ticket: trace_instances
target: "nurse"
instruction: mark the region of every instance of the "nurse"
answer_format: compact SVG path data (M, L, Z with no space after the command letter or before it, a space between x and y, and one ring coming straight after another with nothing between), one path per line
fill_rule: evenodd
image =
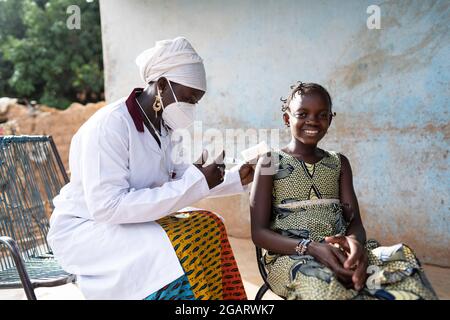
M187 128L193 123L196 105L206 92L206 77L202 60L186 38L178 37L172 40L164 40L139 55L136 60L142 78L147 85L144 89L134 89L129 96L104 107L82 125L71 141L69 160L71 179L54 200L55 209L50 220L48 241L59 263L66 271L77 275L79 286L87 299L246 299L242 281L221 218L209 211L191 211L184 216L173 213L186 211L185 207L209 196L236 194L244 191L243 186L253 180L253 168L245 164L232 171L226 171L220 160L204 166L205 158L196 164L183 163L173 158L171 136L175 130Z

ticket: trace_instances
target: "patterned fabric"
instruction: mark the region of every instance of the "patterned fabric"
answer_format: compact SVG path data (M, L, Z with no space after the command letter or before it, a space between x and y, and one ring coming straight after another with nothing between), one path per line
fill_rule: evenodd
M368 240L365 246L369 259L368 277L365 288L359 292L344 287L337 279L333 272L310 256L286 255L264 252L264 262L268 272L268 282L272 290L277 294L288 299L435 299L436 297L413 251L405 245L401 244L390 247L382 247L374 240ZM314 164L307 164L282 151L274 152L278 168L273 178L272 202L273 206L271 229L283 235L296 239L309 238L315 241L323 242L325 237L345 233L349 222L344 219L342 205L338 202L339 196L339 184L341 165L339 153L326 151L323 159Z
M186 276L180 278L145 299L153 299L212 300L247 300L246 295L240 274L222 221L216 214L206 211L189 212L184 219L173 216L169 216L157 221L166 232L171 241Z
M194 295L191 288L189 281L186 275L183 275L161 289L144 299L147 300L194 300Z
M310 238L315 241L321 241L327 236L345 232L347 224L342 215L342 206L338 203L322 204L311 201L312 205L306 206L294 206L298 202L307 200L324 199L339 199L340 156L332 152L327 152L324 158L315 164L306 164L280 150L278 169L273 178L273 185L272 200L274 217L271 224L271 228L285 235L304 238ZM287 207L288 204L294 205Z

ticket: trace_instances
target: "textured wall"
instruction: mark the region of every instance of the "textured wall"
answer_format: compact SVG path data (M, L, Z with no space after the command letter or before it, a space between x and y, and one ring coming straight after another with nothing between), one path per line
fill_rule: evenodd
M289 85L298 80L318 82L326 86L334 98L337 116L322 146L340 151L348 156L353 166L355 186L368 234L387 244L402 241L414 247L423 261L450 266L449 161L449 96L450 38L449 33L450 1L287 1L178 1L108 0L101 2L101 8L106 74L106 90L108 101L128 94L132 87L141 85L134 59L139 52L153 45L156 40L183 35L187 37L204 59L208 77L208 92L201 102L203 127L280 129L282 142L288 138L282 126L279 97L288 95ZM375 3L381 7L381 30L368 30L366 7Z
M74 103L64 110L59 110L41 105L36 109L31 109L25 106L13 103L9 105L4 111L0 110L0 118L7 122L0 123L0 135L52 135L65 168L69 172L69 162L68 164L70 143L73 136L82 124L93 114L99 109L105 105L104 101L98 103L92 103L85 105Z

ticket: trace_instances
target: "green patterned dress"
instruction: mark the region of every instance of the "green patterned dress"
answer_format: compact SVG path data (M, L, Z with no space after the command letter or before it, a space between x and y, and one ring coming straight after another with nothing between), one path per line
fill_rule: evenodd
M381 248L375 240L368 240L365 246L369 257L368 279L363 290L359 292L344 287L337 279L331 270L315 260L312 256L284 255L268 252L264 253L264 262L268 272L268 282L273 292L288 299L436 299L436 295L426 279L420 264L413 251L404 244ZM342 207L339 200L339 185L341 166L340 156L337 152L326 151L323 159L314 164L307 164L282 151L273 152L277 170L273 176L271 229L283 235L296 239L309 238L315 241L323 241L325 237L345 233L349 222L344 219Z

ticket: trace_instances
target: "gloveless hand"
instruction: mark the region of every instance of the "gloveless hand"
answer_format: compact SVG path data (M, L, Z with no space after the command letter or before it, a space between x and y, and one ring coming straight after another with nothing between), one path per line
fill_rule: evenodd
M225 151L222 152L216 160L212 163L206 166L204 166L208 158L208 154L207 150L202 151L202 155L194 164L200 172L204 175L206 180L208 184L209 189L211 189L218 185L224 181L225 165L223 160L225 156Z
M368 259L366 251L362 244L352 237L339 235L337 236L326 237L325 240L328 244L337 244L347 252L347 257L343 264L344 268L347 270L354 270L354 273L352 277L352 281L356 290L361 290L364 286L367 276Z
M241 183L243 186L248 184L252 182L254 177L255 170L255 165L252 165L248 163L245 163L240 167L239 172Z
M346 259L345 255L342 251L337 248L326 243L312 242L308 247L307 254L311 255L318 261L333 271L341 283L347 287L351 287L353 285L352 280L353 275L354 277L354 271L344 268L343 265Z

